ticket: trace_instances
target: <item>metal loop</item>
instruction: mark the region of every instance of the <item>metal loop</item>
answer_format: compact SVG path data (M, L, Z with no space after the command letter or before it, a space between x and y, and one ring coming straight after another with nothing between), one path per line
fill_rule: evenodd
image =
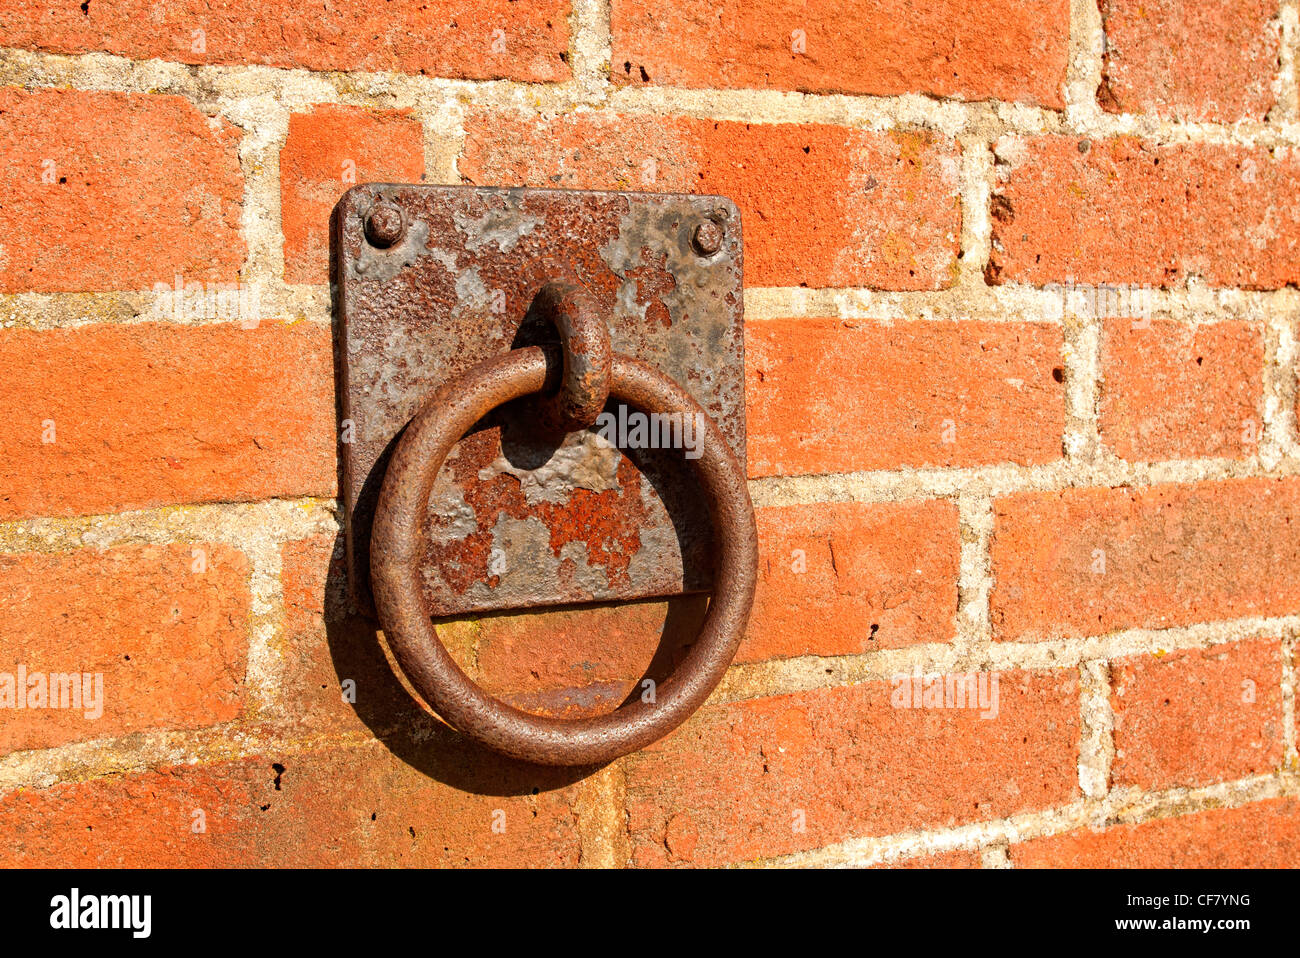
M536 301L558 330L563 352L563 371L559 393L543 400L541 411L543 426L557 432L579 431L592 425L603 410L610 391L612 352L608 327L600 317L597 303L585 289L567 282L551 281L537 293Z
M753 510L743 471L715 424L682 388L647 365L619 354L612 358L611 395L649 413L699 414L704 430L700 458L690 460L708 501L718 555L714 591L699 637L672 675L659 685L654 703L637 699L608 714L573 721L526 713L490 696L461 670L441 643L422 600L420 563L425 551L425 513L435 478L453 446L488 410L545 388L549 357L540 347L527 347L489 359L448 382L428 399L408 426L390 460L378 500L371 543L371 579L379 616L389 645L412 685L436 712L458 731L501 753L542 765L586 765L603 763L646 746L677 727L703 703L723 675L741 641L754 596L757 564L757 540Z

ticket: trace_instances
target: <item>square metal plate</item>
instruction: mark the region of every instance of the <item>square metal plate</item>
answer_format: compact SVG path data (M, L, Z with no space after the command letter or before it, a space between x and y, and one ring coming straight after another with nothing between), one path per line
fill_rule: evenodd
M529 312L536 293L548 280L565 279L585 285L608 320L613 350L646 361L689 392L718 426L742 465L745 461L742 250L739 212L731 201L718 196L381 184L351 188L333 212L332 244L344 505L351 589L360 610L370 613L368 532L391 446L422 403L441 384L482 360L520 345L558 341L554 331ZM678 594L711 588L714 563L709 517L682 449L614 449L593 429L546 441L535 427L536 402L528 397L487 416L448 456L429 503L424 585L426 605L433 616ZM366 239L365 219L378 201L402 211L405 230L399 242L381 249ZM722 228L721 248L705 255L692 240L705 220Z

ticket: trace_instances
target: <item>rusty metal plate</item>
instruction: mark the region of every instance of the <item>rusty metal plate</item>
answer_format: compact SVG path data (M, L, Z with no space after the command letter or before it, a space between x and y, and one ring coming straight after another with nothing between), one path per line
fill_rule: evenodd
M351 589L359 608L371 613L368 549L375 502L393 442L421 404L439 385L473 365L517 346L558 342L558 335L533 304L538 291L553 279L577 284L589 292L608 321L613 351L645 361L682 386L713 419L743 467L745 459L742 256L740 217L732 201L715 196L441 186L368 184L350 189L333 212L332 239L343 493ZM669 595L711 589L715 559L709 515L681 448L650 448L636 441L634 410L610 400L604 412L633 429L631 444L610 446L611 422L558 438L538 428L540 397L529 397L492 412L452 449L429 499L426 554L421 565L425 605L432 616Z

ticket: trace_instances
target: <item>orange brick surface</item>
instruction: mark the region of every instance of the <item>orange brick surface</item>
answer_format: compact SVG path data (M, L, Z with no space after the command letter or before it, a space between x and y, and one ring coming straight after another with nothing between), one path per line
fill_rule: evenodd
M927 642L948 642L955 633L960 555L960 536L956 506L946 500L868 505L845 503L765 508L757 511L760 545L759 583L747 639L737 655L741 661L800 655L846 655Z
M1114 112L1149 113L1186 119L1229 123L1242 119L1263 120L1275 101L1272 87L1278 59L1279 38L1275 19L1279 8L1268 0L1226 0L1211 4L1185 3L1180 0L1100 0L1106 38L1105 77L1100 97L1104 106Z
M1237 286L1253 289L1277 289L1300 281L1300 206L1286 200L1300 189L1300 160L1290 152L1205 143L1163 146L1129 137L1100 140L1063 136L1012 138L1000 144L999 180L993 199L993 250L987 273L992 283L1130 284L1173 288L1196 276L1211 286Z
M569 74L567 59L569 3L558 0L535 0L526 4L503 0L479 0L471 6L452 0L397 0L378 5L362 0L341 0L319 7L287 8L272 4L253 6L228 0L189 0L159 5L142 0L108 3L69 4L37 0L9 0L0 9L0 44L66 53L102 51L140 59L155 58L194 64L255 64L323 70L391 71L463 78L507 78L541 81L564 80Z
M19 710L9 701L0 724L0 754L88 739L108 738L139 730L196 728L234 720L242 709L250 608L248 559L240 552L224 545L197 543L162 546L125 546L100 552L0 554L0 594L6 597L6 614L0 618L0 673L16 678L21 665L28 678L28 687L15 689L33 707ZM49 674L81 673L82 708L72 708L72 689L41 704L40 689L51 690ZM94 709L84 696L94 688Z
M0 466L0 517L91 514L165 504L333 494L336 486L333 444L334 404L329 330L316 325L263 322L251 330L229 322L193 327L167 323L100 325L50 331L0 330L0 362L5 370L6 388L0 392L0 415L7 454Z
M0 293L153 289L154 283L174 284L177 274L186 282L234 282L244 264L246 241L239 230L245 185L238 158L240 130L227 121L209 118L181 97L50 89L27 92L6 86L0 89L0 177L5 183L5 201L0 206Z
M1158 656L1146 653L1112 662L1115 757L1111 770L1113 782L1156 790L1181 785L1198 785L1268 773L1280 766L1284 751L1281 647L1277 639L1257 639L1197 650L1182 650Z
M995 636L1004 639L1036 639L1056 636L1099 635L1121 628L1141 627L1162 628L1209 620L1295 613L1300 604L1295 572L1300 571L1300 543L1293 520L1300 512L1300 486L1291 480L1251 479L1139 488L1089 489L1020 494L996 500L992 555L994 586L991 601Z
M827 1L748 4L740 0L684 0L670 4L639 0L613 0L611 7L612 75L616 83L696 87L739 87L889 95L921 93L975 100L989 98L1024 101L1057 108L1063 106L1062 91L1068 52L1069 4L1063 0L1028 5L1004 0L974 6L953 0L915 4L898 0L869 4L838 4Z
M751 286L859 286L911 290L947 288L955 279L960 228L957 200L958 148L952 140L921 130L884 134L824 124L755 124L674 117L573 113L547 122L491 111L474 111L466 121L467 143L458 171L470 182L485 186L517 186L722 194L734 200L742 212L746 283Z
M750 476L832 473L914 466L963 466L992 462L1040 463L1059 458L1064 427L1064 390L1056 375L1061 371L1061 328L1047 324L928 321L887 324L826 319L782 319L748 324L746 363Z
M408 764L380 745L335 748L295 755L260 755L10 793L0 799L0 867L126 867L371 866L378 865L499 867L577 864L580 852L571 793L556 774L514 765L485 775L475 772L472 757L445 750L437 763Z
M847 503L757 509L760 544L759 584L749 626L735 661L751 662L805 655L850 655L926 642L947 642L955 635L960 543L956 506L949 501L867 505ZM477 621L445 624L439 633L461 665L489 691L525 707L573 717L609 711L634 692L645 675L663 682L697 636L707 607L703 596L684 596L670 600L498 614ZM318 601L324 586L325 541L296 545L286 551L286 604L293 603L295 624L304 620L300 601ZM336 696L336 671L321 664L310 696ZM318 644L322 626L315 627L296 648ZM312 574L303 575L305 549L314 554ZM304 580L312 582L309 600L300 585Z
M1103 442L1118 455L1134 461L1212 457L1242 458L1256 453L1262 436L1262 421L1264 345L1260 327L1243 321L1192 325L1160 320L1109 319L1103 323L1103 384L1100 408L1100 428Z
M875 867L902 869L977 869L982 867L982 857L978 851L960 849L952 851L883 863Z

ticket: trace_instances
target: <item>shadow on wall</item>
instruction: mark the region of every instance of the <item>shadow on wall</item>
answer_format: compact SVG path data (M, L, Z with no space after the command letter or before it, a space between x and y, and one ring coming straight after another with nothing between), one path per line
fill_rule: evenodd
M490 751L448 727L406 688L391 664L377 623L355 612L349 597L344 556L343 533L336 538L323 604L329 653L340 684L351 679L359 693L351 706L360 720L391 752L418 771L456 789L477 794L505 796L533 794L566 786L596 772L602 766L548 767L515 760ZM630 672L615 684L626 687L623 703L639 698L646 678L661 686L698 636L707 608L707 595L684 595L653 604L666 606L662 633L648 664L639 675ZM567 607L563 615L539 610L524 616L538 639L537 650L564 648L565 642L556 642L556 620L563 620L563 629L594 619L611 604ZM513 688L482 673L476 677L490 693L530 710L551 711L521 704L520 699L535 699L540 691L548 702L562 700L591 701L590 687ZM482 633L492 633L495 624L521 617L515 613L477 613L473 618ZM611 661L637 658L634 650L609 648ZM579 716L611 710L609 699L601 706L580 707ZM643 649L650 636L641 636L636 648ZM463 669L466 665L453 646L451 650ZM444 626L467 620L436 620Z

